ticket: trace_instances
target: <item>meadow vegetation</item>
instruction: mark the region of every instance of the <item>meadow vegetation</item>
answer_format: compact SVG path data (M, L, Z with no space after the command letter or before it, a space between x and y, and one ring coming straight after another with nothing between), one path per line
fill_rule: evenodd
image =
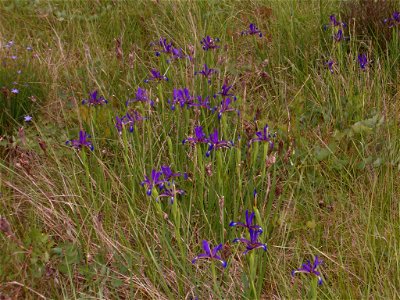
M381 299L400 299L400 126L400 23L394 14L400 10L400 1L94 1L50 1L6 0L0 5L0 299ZM323 261L317 268L303 274L290 274L308 260L313 263L316 258ZM255 217L247 226L241 226L247 212ZM221 245L214 253L207 253L206 240L211 248ZM207 73L204 64L215 71Z

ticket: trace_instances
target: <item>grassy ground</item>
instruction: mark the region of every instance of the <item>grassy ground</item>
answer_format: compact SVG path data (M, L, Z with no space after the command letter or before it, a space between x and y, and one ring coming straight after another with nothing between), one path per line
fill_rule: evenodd
M327 1L158 1L15 1L0 2L1 83L0 114L0 299L127 299L237 299L306 298L333 299L400 298L400 206L399 202L400 140L399 118L400 114L400 46L399 27L371 26L376 12L390 16L398 2L385 11L375 8L362 19L346 20L346 3ZM220 121L215 113L202 109L168 108L173 89L187 87L193 95L210 96L214 106L222 99L211 96L220 91L225 80L230 83L238 100L231 105L241 113L225 112ZM141 184L146 174L169 164L174 171L188 173L188 179L177 178L175 187L186 191L172 203L166 198L156 199L156 190L149 197ZM269 250L256 249L243 256L244 246L231 241L245 231L229 226L230 221L243 221L245 209L256 212L256 222L265 229L259 240L267 244ZM132 104L146 119L136 124L131 134L126 127L120 136L115 127L115 117L126 113L125 101L134 96L138 87L145 88L156 103L154 107L141 103ZM234 141L234 147L214 150L206 157L207 145L181 144L199 124L209 135L216 127L224 139ZM192 57L167 62L167 54L156 57L150 43L164 37ZM315 288L315 277L302 274L292 277L290 272L317 255L325 262L319 268L324 284ZM212 246L223 244L221 257L228 262L225 270L218 261L190 261L202 251L201 240L208 240ZM85 148L78 152L64 142L77 137L80 129L90 133L94 151ZM337 42L331 37L339 28L325 27L332 13L349 24L343 32L350 38ZM269 149L269 143L246 144L266 123L274 134L274 150ZM109 101L104 106L88 107L80 103L95 89ZM220 38L219 49L204 51L199 41L207 35ZM159 70L170 79L160 83L144 83L153 67ZM211 84L195 73L205 64L218 70L211 78ZM240 35L253 22L265 35ZM364 71L360 68L357 56L365 53L370 61ZM334 62L332 74L325 63L330 59ZM363 5L354 5L352 12L362 11ZM28 114L34 118L29 124L22 119ZM11 39L16 43L10 47L6 45ZM19 94L10 92L17 86Z

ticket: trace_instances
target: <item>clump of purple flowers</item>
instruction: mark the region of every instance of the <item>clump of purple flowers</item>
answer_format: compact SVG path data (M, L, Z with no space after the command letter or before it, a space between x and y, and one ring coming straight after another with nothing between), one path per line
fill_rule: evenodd
M209 36L207 36L200 41L203 50L208 51L210 49L216 49L221 48L215 43L220 42L219 38L214 38L214 39Z
M272 139L276 136L274 135L276 134L272 135L269 133L269 126L267 125L265 125L263 129L263 131L258 131L255 133L256 135L257 136L249 141L249 145L253 143L254 142L267 142L271 145L270 146L271 151L274 147L274 143Z
M190 93L188 89L186 88L182 88L184 89L174 89L173 92L173 98L172 100L168 100L168 102L170 105L172 110L175 110L177 103L182 108L186 105L189 107L193 102L194 98Z
M94 92L89 93L89 98L87 99L83 99L82 102L83 105L93 106L104 105L102 104L106 104L109 102L102 96L98 96L98 91L96 90L92 91Z
M123 128L128 126L130 132L133 132L135 123L136 123L145 119L144 118L138 111L134 110L131 112L129 112L125 115L121 117L116 116L116 121L115 126L119 134L123 134L122 133Z
M208 67L207 64L204 64L203 70L195 72L195 75L197 75L199 74L207 78L209 84L211 84L211 80L210 78L212 75L213 74L218 72L214 69Z
M400 13L399 11L395 11L390 18L384 19L384 21L383 22L388 25L389 28L395 27L400 25Z
M315 269L317 269L319 265L321 265L323 261L318 258L318 256L315 256L314 262L312 264L308 259L307 262L304 264L303 264L301 268L293 270L292 273L293 278L295 275L299 273L303 273L313 275L317 277L318 279L318 285L321 285L323 281L321 276L320 272Z
M262 233L262 227L254 223L255 213L253 212L250 214L248 210L246 210L246 216L245 223L239 222L234 222L232 221L229 225L229 226L234 227L242 227L247 229L250 237L250 239L242 238L236 238L232 241L234 242L238 242L242 243L246 245L246 251L242 254L246 254L250 251L256 249L261 248L265 251L267 251L267 245L262 243L259 241L259 237Z
M156 188L158 189L158 198L165 197L169 197L172 203L177 195L181 195L184 194L184 191L175 187L175 184L173 179L179 177L183 176L185 180L188 179L188 175L185 172L184 174L180 173L174 173L169 166L162 166L160 171L153 169L150 176L145 175L144 181L140 184L147 187L146 195L151 196L153 189Z
M361 54L359 54L358 57L358 62L361 69L362 70L366 70L366 66L368 65L368 61L367 57L365 53Z
M90 135L86 133L87 132L81 130L80 132L79 130L79 138L66 141L66 145L68 145L78 150L80 150L85 147L89 148L92 152L94 149L93 144L87 139L90 138Z
M163 75L158 71L155 69L151 69L151 73L150 77L145 80L145 83L147 83L151 81L159 82L164 80L167 81L168 81L168 77L164 75Z
M249 29L241 32L241 35L258 35L260 37L264 36L263 35L261 31L259 30L255 24L251 23L249 26Z
M329 25L324 25L324 30L327 30L329 26L333 29L334 33L333 35L333 39L337 42L339 42L343 40L347 40L349 38L346 36L344 36L344 29L347 28L347 24L343 22L337 20L336 16L334 14L329 16Z
M203 240L202 243L202 247L205 253L201 253L195 257L192 261L193 265L197 260L202 259L211 260L215 260L220 261L224 269L225 268L227 267L227 262L222 259L217 253L222 249L223 245L221 244L218 245L211 250L209 242L207 240Z
M147 103L151 105L149 106L154 106L154 101L149 98L146 90L139 87L134 98L128 99L126 102L126 106L127 106L132 103L138 102Z
M219 136L217 128L216 130L207 137L203 130L204 129L200 126L199 126L195 128L195 135L187 138L182 141L183 144L188 143L193 144L191 145L200 144L208 144L208 149L206 153L206 157L209 157L212 151L216 149L225 148L229 148L233 146L233 142L231 141L219 140Z

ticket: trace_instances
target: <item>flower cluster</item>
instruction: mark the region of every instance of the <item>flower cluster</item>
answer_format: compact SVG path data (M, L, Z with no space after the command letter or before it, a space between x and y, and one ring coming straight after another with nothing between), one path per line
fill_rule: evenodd
M151 196L154 188L158 190L158 198L164 197L168 197L172 203L177 195L181 195L184 194L184 191L176 188L175 183L173 179L181 176L187 180L188 176L185 172L184 174L180 173L174 173L169 166L162 166L160 171L153 169L150 176L145 175L144 181L140 184L147 187L146 195Z
M83 99L82 102L83 105L93 106L97 106L105 104L109 103L108 102L103 96L98 96L98 91L96 90L92 91L94 92L89 93L89 98L87 99Z
M327 30L329 26L330 27L331 27L333 31L333 37L334 41L339 42L343 40L346 40L350 37L344 36L344 29L347 28L347 24L343 22L337 20L336 16L334 14L329 16L329 25L324 24L324 30Z
M211 108L211 103L209 95L205 97L201 96L194 97L187 88L179 89L174 89L173 92L172 99L167 100L171 110L175 110L178 105L181 108L202 108L207 110L211 110L213 113L216 112L218 113L218 119L221 119L223 113L235 111L239 114L239 110L232 107L231 104L236 100L236 96L233 99L226 96L234 95L229 93L232 86L228 86L224 84L222 90L219 94L223 97L222 101L217 105ZM216 98L217 94L213 96Z
M212 96L196 96L187 88L173 89L172 96L167 102L173 111L177 106L183 108L203 108L217 113L220 120L225 113L232 112L240 113L233 105L237 98L232 90L233 86L224 81L220 91ZM164 197L173 202L178 195L182 195L186 192L178 187L175 182L179 178L188 179L187 173L174 172L169 165L162 165L161 170L153 169L149 175L145 174L144 179L141 183L148 196L155 195L157 200ZM246 209L244 222L236 221L229 222L229 227L234 227L244 229L243 233L231 242L238 243L244 247L243 256L256 249L267 251L267 245L263 243L261 237L264 229L255 222L255 212L250 212ZM201 125L194 128L194 135L188 137L181 142L185 144L206 144L208 147L205 154L208 158L214 150L229 148L234 145L233 141L224 140L216 127L208 136ZM223 247L222 243L212 248L207 240L202 240L202 247L203 251L192 260L193 264L202 259L219 261L224 269L228 264L219 253ZM126 126L132 132L136 123L146 119L136 110L130 110L124 116L115 116L115 127L120 135ZM175 48L172 42L168 43L166 38L160 38L158 42L152 44L157 48L155 53L156 57L165 54L171 59L179 59L185 57L181 48ZM269 146L272 151L274 147L274 141L275 135L270 133L268 125L264 125L263 130L257 131L254 137L248 141L248 147L257 142L265 142L265 150ZM154 102L145 89L138 87L134 97L126 101L126 106L139 103L154 106ZM89 141L90 135L83 131L79 131L79 139L66 141L66 144L80 150L86 147L93 151L93 144ZM318 284L322 283L321 275L316 269L321 263L317 256L313 264L308 261L300 268L292 272L293 276L298 273L309 273L318 277ZM335 15L330 15L330 25L333 29L335 41L340 41L344 39L343 30L348 25L337 20ZM106 104L108 102L94 90L82 103L91 106ZM219 39L207 36L200 41L203 50L218 49ZM168 81L168 77L155 69L151 69L150 77L144 82L155 82ZM204 64L202 70L195 72L195 75L202 75L211 84L211 76L218 72ZM253 22L246 31L242 31L242 35L253 35L264 36ZM361 54L358 58L360 68L364 70L368 64L368 60L365 54ZM333 59L327 63L330 73L333 73ZM217 106L212 106L210 98L218 100Z
M186 88L182 89L174 89L173 92L173 98L172 100L168 100L168 102L170 105L172 110L175 110L177 103L182 109L185 105L188 107L190 107L193 102L194 98L190 93L188 89Z
M248 209L247 211L246 209L245 215L245 223L239 222L234 222L232 221L229 225L229 226L234 227L242 227L247 229L250 239L242 238L237 238L232 241L235 242L240 242L246 245L246 251L242 254L246 254L250 251L256 249L261 248L265 251L267 251L267 245L262 243L258 240L259 236L263 233L262 227L254 223L255 216L255 212L249 213Z
M209 157L211 153L211 151L222 148L229 148L233 146L233 141L220 140L219 137L218 131L217 129L207 137L204 132L202 127L200 126L199 126L195 128L195 135L187 138L182 141L183 144L187 143L194 144L208 144L208 149L205 156Z
M254 223L255 214L254 212L250 214L248 210L246 210L246 216L245 223L239 222L230 222L229 227L242 227L247 229L251 239L241 238L237 238L232 241L235 243L240 242L246 245L246 251L242 254L244 255L251 251L255 249L262 248L265 252L267 249L267 245L262 243L258 239L262 231L262 227ZM193 265L198 259L216 260L222 263L222 265L225 269L227 266L227 262L221 258L222 257L216 254L222 249L223 245L221 244L215 247L211 251L210 247L209 242L203 239L202 245L204 252L196 256L192 261Z

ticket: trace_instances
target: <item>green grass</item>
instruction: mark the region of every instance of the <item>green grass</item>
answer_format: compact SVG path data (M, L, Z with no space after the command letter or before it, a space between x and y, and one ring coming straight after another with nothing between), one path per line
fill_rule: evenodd
M334 43L331 29L321 29L333 12L339 16L344 3L329 1L260 1L242 2L220 1L36 1L15 1L0 3L0 57L8 56L3 47L10 39L15 41L19 63L27 65L18 81L33 84L17 96L22 105L12 109L3 105L11 98L0 98L0 116L7 116L7 123L0 123L0 262L0 297L66 299L195 299L216 298L231 299L306 298L331 299L399 298L400 276L400 193L398 179L400 169L399 90L400 45L399 28L393 28L393 37L384 48L375 44L373 37L359 35L350 24L346 33L350 38L349 42ZM167 102L174 88L187 88L196 95L210 96L219 91L225 79L233 84L240 115L228 111L219 122L215 113L182 109L170 110ZM177 186L187 192L171 204L166 198L156 202L155 191L150 198L141 184L145 174L168 164L176 171L189 173L189 181L177 179ZM260 240L268 245L268 252L257 249L244 256L242 246L231 242L243 231L227 226L231 220L243 220L245 209L257 211L257 222L265 229ZM114 127L115 117L126 113L125 100L134 95L138 86L146 88L157 103L154 109L140 103L134 106L147 118L131 133L125 129L120 136ZM234 147L215 151L207 158L205 145L182 145L182 140L191 135L196 125L202 125L208 135L216 127L224 139L236 141ZM188 53L193 49L193 62L183 59L167 64L165 56L156 57L149 44L163 36ZM200 252L202 239L209 240L212 246L224 243L223 256L229 266L223 270L218 262L200 261L193 265L190 261ZM320 269L325 282L315 290L312 276L291 275L291 271L316 255L325 260ZM245 143L267 124L276 135L274 152L270 153L267 144L255 143L249 148ZM80 129L91 133L94 151L76 151L64 145L66 140L77 138ZM80 102L95 88L110 102L102 107L83 107ZM219 70L209 86L203 78L192 75L205 63ZM203 52L199 41L207 35L220 38L221 49ZM16 69L6 66L0 70L1 88L10 89ZM169 76L169 81L157 84L143 82L153 67ZM252 21L266 34L264 38L239 35ZM365 52L372 61L364 72L358 68L357 54ZM118 58L115 51L116 39L121 41L122 59ZM335 59L334 74L330 73L324 63ZM23 124L24 114L33 115L33 123ZM266 156L276 156L276 162L266 167ZM30 96L40 100L30 104ZM28 53L25 46L32 46L33 51Z

